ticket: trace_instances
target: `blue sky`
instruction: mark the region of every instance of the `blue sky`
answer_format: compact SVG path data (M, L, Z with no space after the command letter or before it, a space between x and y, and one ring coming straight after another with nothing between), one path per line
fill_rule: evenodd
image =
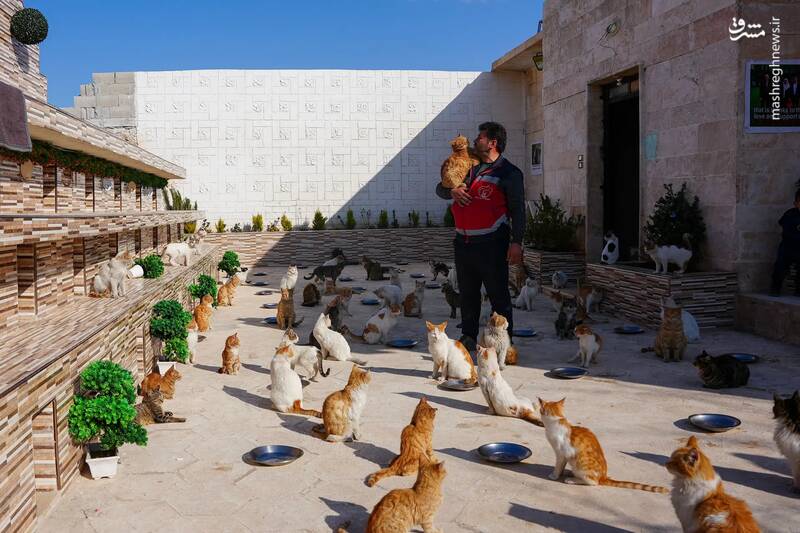
M50 32L42 47L42 71L49 79L49 102L60 107L70 106L80 84L89 82L93 72L219 68L295 68L489 70L491 62L535 33L541 14L543 0L387 0L241 1L197 0L193 1L111 0L27 0L24 5L41 10L49 20Z

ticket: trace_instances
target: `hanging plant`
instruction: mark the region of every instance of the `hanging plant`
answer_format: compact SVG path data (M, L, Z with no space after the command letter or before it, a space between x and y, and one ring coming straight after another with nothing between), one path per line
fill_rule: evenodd
M35 45L44 41L48 34L48 24L46 19L42 13L36 9L32 8L24 8L13 15L11 19L10 30L13 37L18 41L27 45Z

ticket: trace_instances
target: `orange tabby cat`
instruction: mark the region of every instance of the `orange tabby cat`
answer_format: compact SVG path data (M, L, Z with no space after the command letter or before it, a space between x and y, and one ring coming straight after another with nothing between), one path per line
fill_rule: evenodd
M331 394L325 399L322 410L323 426L328 442L340 442L351 437L354 441L361 439L360 426L360 418L367 399L367 388L371 378L369 371L361 369L353 365L347 384L344 389ZM319 431L321 427L314 428Z
M239 285L242 282L238 274L236 274L228 280L226 284L230 293L231 298L233 298Z
M140 395L145 396L152 390L159 387L163 395L166 399L172 399L174 395L175 387L176 382L181 379L181 375L173 365L162 378L158 371L152 372L146 376L142 382L141 386Z
M421 525L424 533L441 533L442 530L434 526L433 519L442 502L442 486L446 473L443 462L432 464L420 465L416 481L411 489L395 489L386 494L376 505L371 514L367 524L366 533L383 533L408 532L416 525Z
M278 304L276 316L278 328L282 330L286 330L294 324L296 318L293 299L290 294L290 289L282 288L281 290L281 298Z
M671 498L673 506L684 532L699 533L759 533L760 529L746 503L727 494L709 459L700 449L696 438L691 436L684 447L676 449L665 466L674 476Z
M240 366L239 348L240 344L238 332L226 338L225 347L222 353L222 366L217 373L234 374L238 373Z
M425 397L421 397L410 422L401 432L400 454L396 456L389 466L370 475L367 480L367 486L373 486L381 479L392 476L408 476L417 472L420 464L427 464L435 461L432 445L432 441L434 425L434 420L437 410L429 405Z
M679 361L683 359L683 355L688 342L684 331L682 317L682 308L678 307L666 307L662 309L664 314L660 328L655 339L654 350L656 354L667 362L671 360Z
M556 455L556 463L553 471L548 478L558 481L568 463L574 476L565 480L569 484L600 485L635 489L653 492L665 493L669 491L664 487L643 484L634 482L613 480L607 476L607 463L601 446L593 432L586 428L571 425L564 415L563 408L565 397L556 402L546 402L539 397L541 408L540 416L545 427L546 437Z
M219 287L217 297L217 306L232 306L232 294L233 290L228 283L227 283Z
M450 142L452 150L452 154L443 162L440 170L441 182L444 188L452 189L460 186L473 166L478 164L479 162L474 152L469 145L468 139L465 136L459 135Z
M202 297L201 302L194 310L193 315L198 327L198 332L205 332L211 329L211 318L213 311L212 305L213 301L213 296L207 294Z

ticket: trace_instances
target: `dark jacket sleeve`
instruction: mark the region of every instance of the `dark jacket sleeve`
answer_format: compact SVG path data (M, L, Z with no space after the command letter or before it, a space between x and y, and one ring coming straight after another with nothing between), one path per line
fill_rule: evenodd
M436 192L437 196L443 199L447 200L451 200L452 198L450 189L445 188L439 181L436 186Z
M519 169L515 169L507 177L501 181L501 185L506 197L511 217L511 242L514 243L522 244L527 219L525 211L524 180L522 173Z

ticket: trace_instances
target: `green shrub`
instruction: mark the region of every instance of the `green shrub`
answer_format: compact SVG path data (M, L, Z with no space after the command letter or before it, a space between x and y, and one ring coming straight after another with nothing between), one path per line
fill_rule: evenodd
M292 222L291 221L286 214L283 214L280 219L280 223L283 230L288 232L292 230L293 226Z
M377 225L377 227L382 229L386 229L389 227L388 212L385 210L381 210L379 214Z
M133 378L129 372L116 363L106 360L91 362L81 374L80 392L74 397L74 402L69 411L68 420L69 433L76 442L83 443L99 437L101 447L106 450L113 450L126 443L133 443L143 446L147 444L147 431L135 422L136 414L135 403L136 397Z
M563 252L575 250L577 229L582 225L584 220L582 216L566 216L566 212L561 206L560 200L553 202L549 196L540 194L540 201L533 201L536 208L536 214L528 213L526 228L524 236L524 243L539 250Z
M185 339L177 338L172 338L166 342L162 350L162 357L168 361L177 361L184 364L189 358L189 349L187 341Z
M183 197L180 192L175 189L166 187L161 190L166 210L192 210L192 201L187 197ZM196 210L196 201L194 209Z
M684 246L683 234L690 234L693 251L692 262L700 257L700 246L706 241L706 228L697 195L690 203L686 184L684 183L678 193L674 192L672 184L664 185L665 194L656 201L653 212L649 217L644 229L645 240L652 245L663 246L673 245Z
M194 221L192 222L188 222L184 223L184 232L190 234L194 234L196 231L196 227L197 223L198 222Z
M181 321L186 325L191 321L192 315L184 310L180 302L173 300L162 300L153 305L153 315L159 318L170 319L175 319Z
M320 210L316 210L312 223L312 229L317 230L324 230L326 224L327 218L323 216L322 212Z
M179 319L170 319L155 317L155 316L150 319L150 335L156 337L163 341L167 341L174 338L185 339L187 338L188 333L186 329L186 323Z
M448 206L444 214L443 223L445 227L455 227L455 221L451 209L452 204L448 204Z
M192 284L188 286L188 290L193 298L200 300L204 295L208 294L212 296L213 300L213 304L216 308L217 292L217 284L213 277L205 275L199 275L197 284Z
M143 258L135 260L135 264L140 265L144 271L143 278L155 279L161 276L164 271L164 265L161 257L155 254L151 254Z
M239 271L241 265L239 261L238 254L232 251L226 251L223 255L222 260L218 264L218 269L225 272L229 276L227 277L232 277L235 273Z
M252 231L258 232L262 232L264 229L264 219L262 214L252 215Z
M18 11L11 17L10 26L11 35L19 42L28 45L35 45L44 41L48 34L49 28L47 20L39 10L32 8L25 8Z
M223 219L219 219L216 224L216 232L219 233L224 233L226 228L226 225Z
M419 227L420 217L419 213L417 211L413 210L408 214L409 220L409 225L414 228L415 228Z
M353 212L352 209L348 209L347 213L346 214L345 224L345 228L349 230L355 229L356 225L356 220Z
M396 213L395 210L392 210L392 218L391 227L395 228L399 228L400 226L399 222L396 217Z
M430 215L428 211L426 211L426 217L425 226L430 228L431 227L435 226L434 225L430 217Z

